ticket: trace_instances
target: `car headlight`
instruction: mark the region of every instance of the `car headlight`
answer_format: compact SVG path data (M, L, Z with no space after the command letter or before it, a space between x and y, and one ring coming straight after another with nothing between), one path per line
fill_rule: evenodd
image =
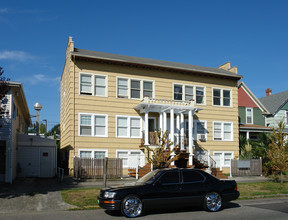
M116 192L105 192L104 194L104 198L114 198L114 197L116 194Z

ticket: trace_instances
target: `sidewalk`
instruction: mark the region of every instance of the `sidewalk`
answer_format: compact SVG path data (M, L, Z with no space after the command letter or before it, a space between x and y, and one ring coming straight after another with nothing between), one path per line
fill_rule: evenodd
M65 177L63 182L59 183L56 178L52 179L28 178L18 179L12 184L0 184L0 213L25 212L65 210L70 209L75 207L65 203L62 199L60 191L65 189L78 188L104 187L103 179L89 180L83 181L79 181L71 177ZM107 180L107 186L113 186L126 184L130 184L136 181L136 179L131 177L124 177L123 179L111 180ZM264 177L236 177L230 178L228 179L235 179L238 183L243 182L254 182L269 181L269 179Z

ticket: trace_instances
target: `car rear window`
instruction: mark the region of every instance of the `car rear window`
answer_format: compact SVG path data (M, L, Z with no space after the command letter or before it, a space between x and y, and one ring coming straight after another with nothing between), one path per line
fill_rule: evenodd
M161 184L175 184L180 182L179 179L179 172L177 171L173 171L165 173L161 176L160 180Z
M196 171L190 170L184 170L183 173L183 183L199 182L203 182L205 179L205 177L203 175Z

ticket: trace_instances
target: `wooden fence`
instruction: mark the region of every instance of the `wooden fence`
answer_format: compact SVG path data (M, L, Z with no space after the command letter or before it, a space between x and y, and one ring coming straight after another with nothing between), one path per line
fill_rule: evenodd
M123 177L123 159L119 158L94 159L87 158L83 158L75 157L74 160L74 177L79 178L104 178L105 170L105 163L107 159L107 178L119 178Z
M235 159L231 160L231 175L234 176L261 176L262 174L262 159L241 160L233 160Z

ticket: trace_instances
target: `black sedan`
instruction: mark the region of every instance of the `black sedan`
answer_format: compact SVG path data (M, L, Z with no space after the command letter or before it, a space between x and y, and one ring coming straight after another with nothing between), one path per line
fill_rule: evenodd
M189 207L202 205L205 210L213 212L220 210L222 207L223 202L235 200L239 197L239 193L237 190L237 183L233 180L220 180L204 171L196 169L185 169L176 168L172 169L155 170L150 172L140 179L134 184L130 186L121 186L102 189L98 198L98 202L101 207L108 210L121 210L122 214L131 218L140 216L144 210L159 208L180 207Z

